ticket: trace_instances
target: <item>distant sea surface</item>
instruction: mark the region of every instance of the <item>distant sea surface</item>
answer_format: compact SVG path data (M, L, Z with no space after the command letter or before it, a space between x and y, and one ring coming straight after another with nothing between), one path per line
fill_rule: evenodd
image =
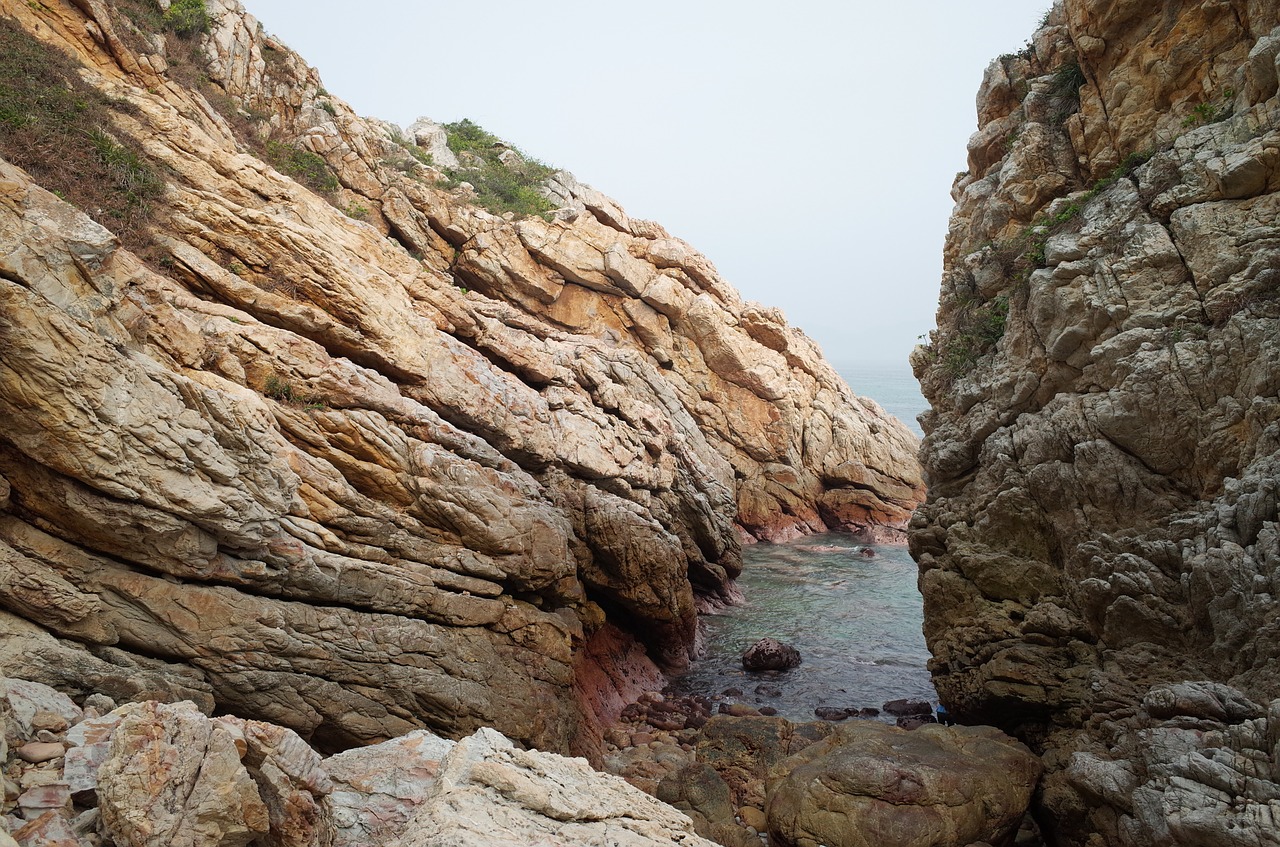
M836 365L837 371L849 385L855 394L875 400L890 414L902 420L912 432L923 438L923 433L916 418L928 408L928 403L920 392L918 383L912 373L908 364L904 362L900 366L886 365Z

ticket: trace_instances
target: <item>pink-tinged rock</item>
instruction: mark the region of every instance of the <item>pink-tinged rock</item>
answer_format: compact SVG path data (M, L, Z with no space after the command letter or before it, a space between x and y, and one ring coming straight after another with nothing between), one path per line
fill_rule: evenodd
M97 772L102 832L112 842L130 847L244 847L269 832L269 813L241 759L231 734L205 716L190 702L167 705L150 701L121 707L122 720L113 735L107 757Z
M46 685L21 679L9 678L7 682L9 703L12 709L16 733L24 740L32 739L40 728L46 728L55 716L62 718L67 726L81 721L82 711L69 697Z
M62 757L66 751L63 744L56 742L48 742L36 741L25 744L17 750L17 755L24 761L35 764L46 762Z
M104 716L85 720L70 729L65 737L71 747L66 751L63 767L63 777L74 793L85 791L96 791L98 770L108 753L111 736L123 718L117 711Z
M18 799L18 805L25 819L34 819L47 810L68 814L72 812L71 792L66 783L54 783L49 785L31 788L21 794Z
M324 799L333 789L333 784L321 765L321 757L292 730L266 723L229 717L213 719L215 725L232 731L238 748L243 747L242 761L257 784L259 795L267 809L270 832L261 842L262 847L329 847L334 839L332 817Z
M90 843L79 836L72 827L67 818L57 812L49 811L12 832L13 841L20 847L90 847ZM0 847L4 847L3 839L0 839Z
M443 739L425 730L419 730L377 745L349 750L326 759L323 764L335 786L330 799L334 813L336 835L333 847L360 847L380 843L402 831L435 782L441 759L454 747L454 742Z

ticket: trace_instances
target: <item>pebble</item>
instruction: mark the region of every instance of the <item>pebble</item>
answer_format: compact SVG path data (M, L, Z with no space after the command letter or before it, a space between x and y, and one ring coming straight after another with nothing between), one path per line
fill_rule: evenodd
M72 808L71 792L65 783L54 783L49 785L31 788L20 795L17 802L28 820L32 819L40 813L46 810L53 810L70 812Z
M30 722L32 730L47 730L53 732L64 732L69 726L67 719L58 713L44 709L35 710Z
M738 815L742 823L760 832L767 831L767 819L765 813L760 809L750 806L743 806L738 809Z
M53 760L65 756L65 747L59 742L34 741L25 744L17 750L17 755L26 762L36 764Z
M24 792L32 788L47 786L62 781L61 767L52 767L48 762L37 765L23 768L19 780L20 790Z

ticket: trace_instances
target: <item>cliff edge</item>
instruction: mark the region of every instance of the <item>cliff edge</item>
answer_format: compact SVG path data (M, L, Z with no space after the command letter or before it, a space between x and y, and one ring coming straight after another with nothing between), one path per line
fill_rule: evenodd
M957 177L936 335L912 357L928 400L923 451L930 496L913 521L910 546L919 564L934 682L946 707L966 721L996 723L1034 746L1049 769L1036 804L1041 824L1062 844L1275 844L1280 686L1276 481L1280 465L1280 320L1280 10L1270 2L1116 2L1064 0L1021 52L1002 57L988 68L978 98L979 129L969 143L969 170Z
M376 742L424 725L454 738L487 725L542 749L585 752L628 694L687 661L694 645L697 598L724 599L740 567L740 542L835 528L875 535L901 533L922 489L913 436L872 402L854 397L809 340L772 309L742 301L704 257L654 223L632 219L611 199L481 134L478 150L456 152L430 121L405 129L360 117L322 88L319 76L232 0L57 0L2 3L0 14L0 509L0 669L75 693L102 692L117 700L176 699L293 728L324 750ZM537 175L533 215L493 205L481 176L506 180Z

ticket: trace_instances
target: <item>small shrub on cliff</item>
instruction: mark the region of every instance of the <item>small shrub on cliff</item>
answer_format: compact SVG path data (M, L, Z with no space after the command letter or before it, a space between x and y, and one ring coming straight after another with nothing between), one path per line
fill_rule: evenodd
M278 402L292 406L299 406L307 410L320 410L329 408L326 398L321 395L305 392L295 389L289 381L273 374L267 378L262 391L263 395Z
M1052 108L1051 119L1055 125L1061 125L1072 114L1080 109L1080 89L1087 81L1082 68L1078 62L1073 61L1063 65L1054 73L1050 88L1050 101Z
M1219 103L1203 102L1195 106L1183 120L1182 124L1183 128L1192 128L1221 121L1231 116L1233 109L1232 102L1235 96L1235 90L1226 88L1223 92Z
M447 133L447 144L463 163L462 167L447 171L446 187L455 187L466 181L475 189L477 204L490 211L500 215L510 212L520 217L535 215L545 216L556 207L543 193L542 186L555 170L505 144L494 135L468 119L443 125Z
M971 302L963 305L952 334L942 351L941 362L947 373L952 376L959 376L966 372L1004 336L1009 310L1009 302L1006 296L1000 295L984 303Z
M331 194L339 189L339 181L329 165L321 156L292 144L273 140L266 142L265 149L266 157L277 169L317 192L323 194Z
M175 0L164 13L163 20L165 27L182 37L190 37L207 32L209 28L209 20L204 0Z

